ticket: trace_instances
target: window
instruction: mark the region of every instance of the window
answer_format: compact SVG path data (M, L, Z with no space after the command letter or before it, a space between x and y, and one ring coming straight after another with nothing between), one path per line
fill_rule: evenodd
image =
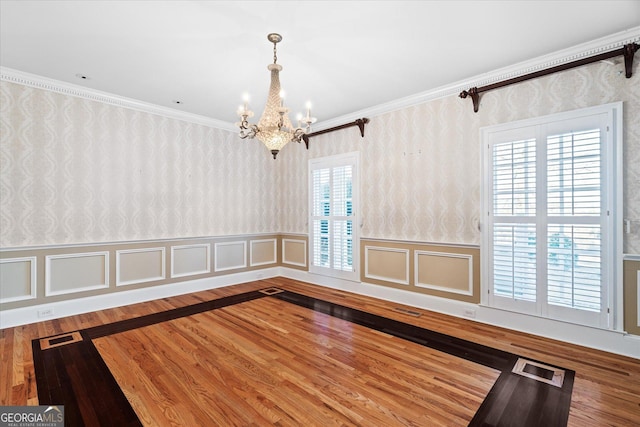
M311 231L310 236L311 260L310 271L351 280L358 280L359 243L357 233L357 222L358 156L356 152L348 154L310 160L310 223Z
M620 319L611 317L612 311L622 313L616 298L620 291L621 234L618 226L621 222L621 104L611 104L482 129L484 182L483 187L483 207L487 220L483 235L484 302L490 306L603 328L620 327Z

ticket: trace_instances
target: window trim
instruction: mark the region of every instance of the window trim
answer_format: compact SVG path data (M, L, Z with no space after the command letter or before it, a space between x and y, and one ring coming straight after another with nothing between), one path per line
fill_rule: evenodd
M603 151L603 155L607 156L612 163L612 168L605 168L604 179L609 183L611 190L607 192L607 204L612 210L608 220L611 224L611 239L603 244L608 246L608 255L602 262L610 265L609 277L612 285L607 288L610 314L606 329L623 331L624 308L622 275L623 271L623 146L623 101L601 105L484 127L480 129L481 154L480 158L482 183L480 191L481 203L481 224L488 225L488 215L491 210L490 203L492 176L488 175L491 170L490 137L494 132L515 131L520 128L544 125L553 125L554 123L592 115L607 114L606 119L610 149ZM489 227L481 226L481 305L494 308L490 303L489 275L491 256L489 252L491 235L487 232ZM546 318L546 314L523 313Z

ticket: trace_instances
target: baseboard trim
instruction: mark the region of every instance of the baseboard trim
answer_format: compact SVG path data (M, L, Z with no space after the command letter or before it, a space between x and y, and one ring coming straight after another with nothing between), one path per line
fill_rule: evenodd
M212 289L279 276L281 271L276 267L256 270L173 283L88 297L0 311L0 329L18 326L101 310L118 307L174 296ZM49 311L53 314L44 317L38 317L38 312Z
M323 276L303 271L280 267L281 276L309 283L350 292L453 316L490 325L518 331L565 342L634 358L640 359L640 337L621 332L594 328L501 310L476 304L442 298L419 293L361 282L355 282ZM475 315L474 319L464 315L471 310Z
M483 323L514 330L634 358L640 359L640 336L631 335L621 332L598 329L500 310L475 304L366 283L333 278L286 267L273 267L265 269L237 273L126 291L2 311L0 318L0 329L18 326L127 305L253 281L281 276L326 287L350 292ZM52 315L45 318L38 317L38 312L52 310ZM471 319L464 315L472 309L476 317Z

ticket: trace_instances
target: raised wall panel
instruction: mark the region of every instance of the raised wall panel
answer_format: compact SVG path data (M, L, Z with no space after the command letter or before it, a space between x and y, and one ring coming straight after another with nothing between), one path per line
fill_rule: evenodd
M234 242L224 242L215 244L215 264L214 268L216 272L235 269L245 268L247 267L246 246L246 241L236 241Z
M294 266L307 267L307 243L305 240L293 239L282 239L282 260L283 264L296 265Z
M277 239L263 239L259 240L250 240L250 266L256 266L277 263Z
M368 278L401 284L405 285L409 285L409 249L404 249L392 248L377 246L365 246L365 277Z
M20 258L0 259L0 302L4 303L9 302L36 298L36 257L24 257Z
M165 247L150 248L121 250L116 251L116 286L120 286L161 280L165 279Z
M171 278L188 276L208 273L211 271L210 264L210 244L199 244L175 246L171 246Z
M106 288L109 286L109 252L92 252L86 253L55 255L50 255L45 257L45 296L74 293L84 291Z
M466 295L473 295L473 259L472 255L415 250L415 286Z
M623 263L623 292L624 309L622 315L624 316L623 321L623 329L626 333L640 337L640 254L636 255L626 254Z

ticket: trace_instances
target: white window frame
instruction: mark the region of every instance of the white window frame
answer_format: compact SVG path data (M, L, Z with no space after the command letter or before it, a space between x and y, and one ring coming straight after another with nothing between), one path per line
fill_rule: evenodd
M607 139L607 148L602 151L604 162L602 174L606 198L603 202L607 207L608 213L607 225L611 238L602 242L603 252L602 264L608 266L606 281L611 285L607 287L606 294L608 316L604 324L590 325L605 329L623 331L623 284L622 280L623 262L623 158L623 102L612 103L508 123L481 128L480 137L482 146L481 165L482 174L481 203L482 220L481 235L481 258L482 272L481 305L497 308L492 304L491 291L493 281L491 277L492 218L490 216L493 208L491 204L493 179L491 172L492 168L491 141L495 141L495 133L509 131L516 135L519 129L532 126L551 125L557 122L576 119L592 115L606 115ZM521 310L514 306L510 310L542 317L549 317L545 310ZM571 319L565 319L571 323L580 323Z
M342 154L313 159L309 160L308 174L309 210L309 218L308 222L309 232L309 272L341 279L359 282L360 276L360 229L361 225L360 214L360 173L359 169L360 157L360 152L351 152ZM352 261L353 271L345 271L324 267L314 265L314 251L315 246L313 226L313 222L315 218L313 215L313 170L318 169L341 167L339 166L352 165L352 210L353 214L352 235Z

